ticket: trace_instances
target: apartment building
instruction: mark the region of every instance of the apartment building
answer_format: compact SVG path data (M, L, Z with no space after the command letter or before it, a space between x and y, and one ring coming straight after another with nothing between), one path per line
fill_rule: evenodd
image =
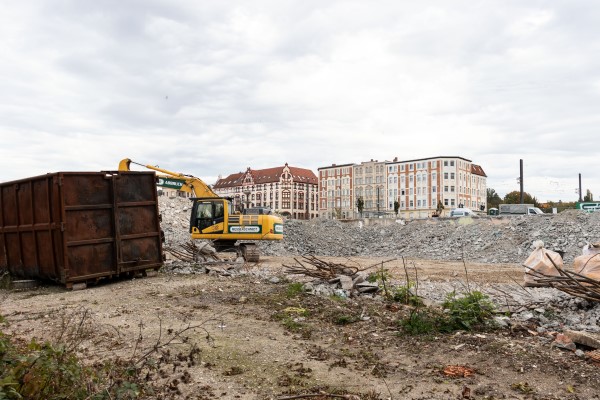
M337 202L337 186L328 179L324 179L324 174L336 166L320 168L319 190L321 194L319 214L327 218L341 218L360 217L356 205L357 199L363 199L363 217L396 217L395 205L398 206L397 217L406 219L431 217L435 213L440 203L443 207L441 215L448 215L449 211L460 206L467 207L476 210L485 211L486 203L486 175L482 167L465 158L457 156L440 156L436 157L401 161L396 158L392 161L381 161L373 160L356 164L345 164L346 167L352 166L353 195L351 205L352 213L345 212L341 216L336 212Z
M311 170L289 166L286 162L284 166L266 169L254 170L248 167L246 171L232 174L224 178L219 178L213 186L213 190L220 196L233 198L234 206L241 208L258 207L268 207L286 217L297 219L311 219L319 216L318 204L318 180L316 176Z
M387 161L370 160L353 166L354 184L354 195L356 200L362 199L363 203L363 208L362 217L370 218L371 217L378 217L386 214L387 209L386 202L387 179L386 166ZM356 206L354 217L361 217Z
M345 219L353 217L355 205L355 199L353 193L353 168L354 164L345 164L339 165L333 164L330 166L318 168L319 190L319 216L326 218Z
M401 161L396 160L387 164L389 190L388 191L388 211L394 211L393 202L397 199L399 203L398 216L404 218L425 218L431 216L438 208L438 202L443 205L442 215L447 214L450 210L461 206L483 211L486 206L486 175L481 167L472 163L472 161L461 157L451 156L438 157ZM398 196L394 197L397 189Z

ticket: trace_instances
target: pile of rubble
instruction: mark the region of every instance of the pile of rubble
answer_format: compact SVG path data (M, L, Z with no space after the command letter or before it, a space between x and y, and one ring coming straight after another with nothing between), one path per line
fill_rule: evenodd
M534 216L465 218L455 219L440 218L423 220L388 220L367 224L361 221L345 221L316 219L308 221L286 220L284 227L284 240L276 242L260 242L261 253L267 255L287 256L306 255L348 257L356 256L373 257L403 257L442 260L462 260L487 263L512 263L521 264L531 251L531 245L536 240L542 240L548 249L564 252L564 260L567 265L580 254L583 246L600 240L600 213L585 213L575 210L568 210L555 215ZM159 205L167 245L183 244L189 240L189 216L191 205L189 199L160 196Z
M487 263L521 263L530 252L533 240L542 240L547 248L563 252L565 262L569 263L580 254L583 245L600 240L600 213L587 214L573 209L556 215L540 216L496 217L485 217L473 219L436 219L405 221L390 221L386 224L378 223L366 225L361 221L344 222L335 220L286 221L284 229L285 239L280 242L261 243L263 254L282 255L313 254L319 256L405 257L444 260L465 260Z

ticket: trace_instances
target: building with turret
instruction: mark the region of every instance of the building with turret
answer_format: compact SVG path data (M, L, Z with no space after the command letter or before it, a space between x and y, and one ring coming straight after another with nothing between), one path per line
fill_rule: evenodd
M219 178L212 188L220 196L232 198L235 206L239 208L262 207L267 207L287 217L297 219L309 219L318 217L318 180L316 176L311 170L289 166L286 162L283 166L265 169L255 170L248 167L246 171L232 174L224 178Z

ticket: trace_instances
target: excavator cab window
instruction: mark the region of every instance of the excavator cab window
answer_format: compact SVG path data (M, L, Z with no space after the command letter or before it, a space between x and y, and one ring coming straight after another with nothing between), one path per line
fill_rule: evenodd
M201 231L213 225L213 217L214 213L213 206L213 202L207 201L201 202L196 202L195 207L195 211L194 226L198 228Z
M215 223L218 223L223 222L224 218L224 204L221 200L220 202L215 202L214 205L214 215Z
M194 203L191 222L191 226L197 228L201 231L209 227L223 222L225 217L225 207L223 199L216 199L214 200L201 200Z

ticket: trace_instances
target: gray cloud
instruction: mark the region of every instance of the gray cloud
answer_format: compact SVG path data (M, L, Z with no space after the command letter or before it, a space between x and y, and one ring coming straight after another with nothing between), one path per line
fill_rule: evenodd
M287 163L313 169L333 163L358 162L371 159L410 159L443 155L461 155L483 166L490 186L502 194L517 189L518 159L525 159L525 189L542 200L576 200L577 173L583 173L584 188L600 194L600 173L593 167L600 87L597 30L600 7L589 1L556 1L550 2L434 1L423 4L407 1L304 1L170 1L158 0L85 2L64 0L49 3L40 1L6 4L0 18L0 119L2 182L53 171L114 169L123 157L201 176L210 183L220 174Z

